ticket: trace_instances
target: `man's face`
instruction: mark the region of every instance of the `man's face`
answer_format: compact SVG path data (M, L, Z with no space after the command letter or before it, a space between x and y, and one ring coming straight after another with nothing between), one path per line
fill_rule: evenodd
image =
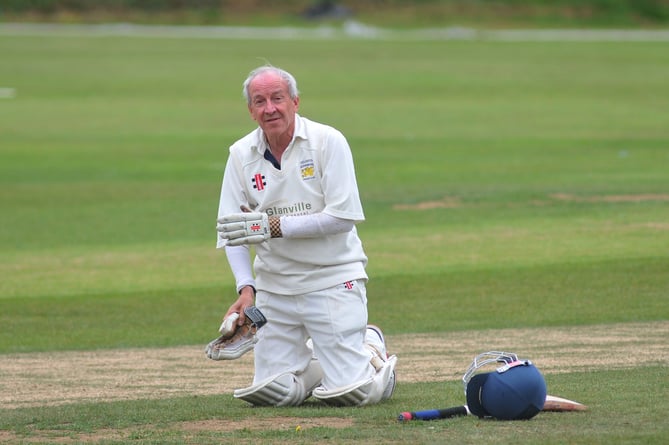
M285 135L293 135L295 115L299 107L299 97L292 99L289 93L287 82L275 73L268 72L259 75L253 79L249 85L249 91L250 103L248 108L252 117L259 125L269 140Z

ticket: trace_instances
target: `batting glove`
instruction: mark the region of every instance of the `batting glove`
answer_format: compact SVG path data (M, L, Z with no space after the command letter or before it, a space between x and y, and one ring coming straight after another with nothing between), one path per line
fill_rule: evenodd
M224 216L218 219L217 229L220 237L227 240L227 246L237 246L247 244L258 244L267 240L271 237L270 224L268 214L256 212L245 213L237 213Z
M222 335L212 341L206 346L205 351L206 356L213 360L233 360L239 358L248 351L252 350L257 340L255 333L268 321L256 306L252 306L244 309L245 319L245 323L239 327L236 323L239 317L239 313L233 313L223 321L219 330Z

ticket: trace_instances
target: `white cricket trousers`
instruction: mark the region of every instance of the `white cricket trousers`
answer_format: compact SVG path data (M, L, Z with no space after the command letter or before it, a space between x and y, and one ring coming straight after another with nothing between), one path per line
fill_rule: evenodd
M267 324L257 332L258 340L254 349L255 374L253 385L284 372L300 373L305 370L313 356L317 357L323 371L324 377L321 383L325 389L332 390L370 378L376 372L370 363L371 353L363 344L368 319L366 289L364 279L343 283L334 287L303 295L287 296L258 291L255 304L267 318ZM313 343L314 352L305 344L309 337Z

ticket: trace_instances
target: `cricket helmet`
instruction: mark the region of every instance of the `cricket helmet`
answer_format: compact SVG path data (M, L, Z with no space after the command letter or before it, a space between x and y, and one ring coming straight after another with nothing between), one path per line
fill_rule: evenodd
M530 360L518 358L517 354L497 351L491 351L477 355L463 376L463 381L468 408L471 413L479 417L491 417L501 420L519 420L532 418L543 409L547 393L546 384L543 376ZM490 364L503 365L490 372L484 372L478 371L483 367Z

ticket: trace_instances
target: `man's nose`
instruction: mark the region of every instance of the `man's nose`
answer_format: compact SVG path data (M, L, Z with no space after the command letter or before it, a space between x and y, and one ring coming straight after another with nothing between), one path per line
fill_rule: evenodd
M267 114L273 114L276 110L276 108L272 101L267 101L264 112Z

